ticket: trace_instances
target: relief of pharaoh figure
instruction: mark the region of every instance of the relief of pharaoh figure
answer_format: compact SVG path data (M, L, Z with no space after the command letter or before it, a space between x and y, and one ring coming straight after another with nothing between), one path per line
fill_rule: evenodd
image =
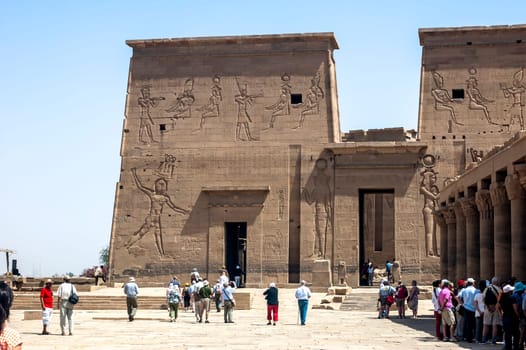
M153 190L144 186L139 179L136 173L136 169L132 168L131 170L134 181L138 189L145 193L148 197L150 201L150 211L139 230L134 233L125 244L125 246L128 250L148 233L153 231L155 242L159 255L164 256L165 254L162 232L161 219L161 215L165 204L175 212L181 214L188 214L188 211L175 205L167 193L167 181L163 178L158 178L155 182Z
M310 189L305 188L304 193L305 201L310 205L314 206L315 233L313 255L319 258L325 258L326 254L327 240L327 235L329 234L332 221L332 207L331 203L332 199L330 184L331 177L325 173L327 166L327 160L323 159L317 159L315 167L315 171Z
M150 109L158 106L160 100L161 101L166 99L163 97L151 97L149 87L144 87L140 90L142 95L138 98L138 102L140 109L140 115L139 138L140 142L144 144L155 142L152 131L151 126L155 124L151 116Z
M513 79L512 86L508 88L505 84L501 84L501 89L503 92L505 98L512 98L512 104L505 110L509 115L509 128L517 121L518 121L521 131L524 130L524 99L526 88L522 83L523 77L523 68L514 74Z
M422 210L425 234L426 252L427 256L437 256L438 254L436 234L436 227L433 213L438 206L439 190L436 184L438 172L434 169L435 163L435 157L427 153L422 159L422 164L424 169L420 172L421 177L420 192L424 197L424 206Z

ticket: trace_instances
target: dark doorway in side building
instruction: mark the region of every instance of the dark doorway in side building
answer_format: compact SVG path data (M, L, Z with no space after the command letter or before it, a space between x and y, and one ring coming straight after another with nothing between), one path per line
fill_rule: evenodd
M225 222L225 263L231 280L235 280L236 270L236 266L239 266L242 272L240 282L240 286L244 286L246 279L246 266L247 258L246 254L247 248L247 222Z
M395 256L394 237L395 214L394 207L394 189L365 190L361 189L359 192L359 208L360 212L359 231L359 241L360 285L368 286L367 271L367 264L369 260L380 269L385 268L386 259L391 261Z

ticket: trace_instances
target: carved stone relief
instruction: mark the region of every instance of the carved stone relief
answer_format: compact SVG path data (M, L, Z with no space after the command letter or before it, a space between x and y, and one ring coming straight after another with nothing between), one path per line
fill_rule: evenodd
M290 115L291 105L291 97L292 87L289 83L291 77L287 74L283 74L281 78L282 82L281 88L278 100L273 104L264 108L267 110L272 111L270 122L268 128L273 128L277 116L283 116Z
M484 97L478 87L478 81L475 76L477 72L476 68L471 68L468 70L471 76L466 80L467 88L466 92L469 98L469 103L468 108L472 110L482 110L486 119L489 124L500 125L491 120L490 115L487 104L494 102L494 101Z
M165 158L160 164L156 172L157 175L166 180L171 180L174 173L176 158L175 156L169 154L165 154Z
M283 220L284 216L285 206L285 190L281 189L278 194L278 220Z
M484 152L481 150L477 150L473 148L468 148L468 150L467 150L471 157L472 162L476 162L477 163L481 161L484 155Z
M175 129L175 124L178 119L183 119L191 117L191 106L195 103L195 98L193 94L194 78L187 78L184 84L183 91L181 95L177 97L177 93L175 92L176 99L175 104L165 111L172 114L171 118L173 122L173 129Z
M327 235L331 232L332 218L332 210L330 181L331 177L325 173L328 164L326 159L321 158L316 161L312 184L310 188L305 188L303 192L305 201L310 205L313 206L315 226L314 239L313 256L317 258L325 258L327 245Z
M436 160L434 156L426 153L421 159L422 169L420 173L421 179L420 188L420 192L424 197L424 205L422 211L424 223L426 248L426 254L429 256L438 256L438 251L436 235L436 227L435 218L433 214L438 207L439 189L436 183L438 173L434 168L436 164Z
M125 247L131 252L138 250L131 248L146 235L153 232L156 247L160 257L165 255L163 239L163 232L161 222L162 211L165 205L177 213L182 214L188 214L188 211L175 205L168 193L168 182L164 176L161 176L155 180L153 189L143 185L137 174L136 168L132 168L131 173L136 187L148 197L150 206L149 212L140 228L132 234L126 242ZM172 159L175 163L175 157L166 154L165 162L162 162L158 170L161 169L164 174L173 174ZM165 163L168 158L169 163Z
M435 71L432 73L433 77L434 85L431 91L431 93L435 101L435 105L434 106L437 111L443 110L448 111L450 115L451 121L458 125L465 125L457 121L456 116L455 109L453 103L459 102L451 98L447 89L444 89L444 80L442 76L437 72ZM448 131L451 132L451 126Z
M258 140L251 135L249 123L252 123L253 121L248 111L248 109L254 102L256 98L264 96L262 94L252 95L248 94L248 89L247 84L240 84L236 76L236 83L238 88L239 94L235 96L235 102L237 105L237 113L236 136L236 141L253 141Z
M139 137L139 141L144 144L148 144L158 142L154 139L151 126L155 124L152 118L151 113L151 109L157 107L160 101L165 100L164 97L151 97L150 87L145 86L140 89L142 95L138 98L138 102L140 109L140 116Z
M220 107L222 100L222 88L220 85L220 77L216 74L212 79L213 85L211 89L211 93L209 99L208 104L205 105L197 109L201 112L201 118L199 128L199 130L202 130L205 123L206 118L212 118L220 116Z
M524 93L526 92L526 88L523 84L523 79L524 73L522 68L513 75L512 86L508 88L505 83L501 83L500 87L503 92L505 98L512 99L511 105L504 110L509 119L508 128L509 128L517 122L518 122L521 131L524 130Z
M295 108L302 108L298 124L295 129L301 128L303 125L306 116L311 115L320 115L320 100L325 97L324 92L320 86L320 74L318 71L311 80L311 86L308 91L306 98L306 102L292 106Z

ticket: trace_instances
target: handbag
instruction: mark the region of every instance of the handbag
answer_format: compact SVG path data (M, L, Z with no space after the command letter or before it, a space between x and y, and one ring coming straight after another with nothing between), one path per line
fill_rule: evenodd
M68 302L73 305L77 304L79 300L79 296L75 292L73 285L71 287L71 293L68 299Z

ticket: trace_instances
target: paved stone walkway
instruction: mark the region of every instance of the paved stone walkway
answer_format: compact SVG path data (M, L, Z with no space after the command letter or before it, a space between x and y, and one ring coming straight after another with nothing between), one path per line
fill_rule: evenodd
M23 311L12 311L10 325L21 333L24 341L23 350L61 349L91 349L106 350L129 349L201 349L206 348L243 350L276 349L442 349L474 348L479 349L500 349L502 345L497 346L439 342L433 338L434 321L432 317L432 308L430 300L421 300L420 309L422 316L416 320L408 319L400 320L395 318L378 320L374 305L364 305L361 311L349 311L309 309L306 327L297 325L297 308L292 289L280 289L280 298L279 321L277 326L266 326L266 306L261 289L244 289L253 293L252 310L234 312L234 324L224 324L223 315L212 310L209 324L195 322L195 318L191 312L180 312L177 323L169 323L166 310L140 310L140 298L137 318L133 323L127 320L124 296L122 305L115 305L118 310L106 311L74 311L75 327L74 336L60 336L58 310L54 311L50 330L53 334L45 336L39 334L41 330L41 320L23 320ZM121 295L122 290L109 288L94 292L104 295ZM164 293L163 289L156 288L148 289L143 288L140 292L144 295L154 295ZM319 304L324 294L314 293L311 304ZM374 289L369 293L377 293Z

